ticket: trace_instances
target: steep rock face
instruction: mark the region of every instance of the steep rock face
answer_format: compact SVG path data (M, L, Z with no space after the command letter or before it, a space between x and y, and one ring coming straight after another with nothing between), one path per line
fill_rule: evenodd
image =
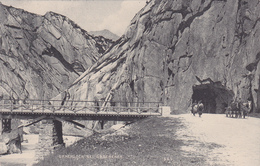
M108 41L98 42L90 35L66 17L52 12L49 12L42 16L30 13L23 10L5 6L0 3L0 83L0 97L8 96L15 99L24 99L28 98L33 99L48 99L55 96L65 89L82 73L99 58L104 51L112 44Z
M74 83L66 92L56 98L76 100L95 100L134 101L160 101L171 107L175 113L186 112L192 101L203 100L207 112L218 113L223 112L223 108L233 99L249 100L253 100L253 109L259 111L260 105L259 83L260 37L260 4L258 0L183 0L152 0L138 13L132 21L125 34L111 49L79 78Z
M108 38L106 38L102 36L93 36L93 39L96 41L95 46L97 47L98 51L100 54L103 54L116 42Z
M99 31L91 31L88 33L94 36L102 36L108 39L110 39L114 41L118 40L120 37L110 31L106 29Z

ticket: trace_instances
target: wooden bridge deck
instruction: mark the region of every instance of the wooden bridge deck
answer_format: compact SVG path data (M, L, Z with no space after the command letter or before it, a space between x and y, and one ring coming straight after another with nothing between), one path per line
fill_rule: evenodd
M160 107L160 103L156 102L116 102L94 101L67 101L64 103L60 100L51 100L47 101L41 100L26 100L26 102L22 101L6 100L0 100L0 116L8 116L21 118L32 117L36 117L44 115L51 116L63 117L75 119L111 119L126 118L124 119L131 118L154 116L158 116L162 115L162 108Z

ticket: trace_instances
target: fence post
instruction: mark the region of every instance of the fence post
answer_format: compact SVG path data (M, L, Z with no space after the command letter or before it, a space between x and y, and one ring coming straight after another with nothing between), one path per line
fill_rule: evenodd
M128 108L127 109L129 115L130 113L131 103L129 103L131 102L127 103Z
M148 111L150 112L150 116L152 111L151 107L151 103L149 101L148 106Z
M19 105L19 111L22 112L22 101L20 100L18 101Z
M30 101L31 111L32 113L34 108L33 105L34 104L32 100Z
M119 102L119 114L121 111L121 102Z
M143 104L143 102L139 102L138 107L138 113L141 114L141 108Z
M11 98L11 111L13 111L13 100Z
M43 100L41 100L42 112L44 112L44 105Z

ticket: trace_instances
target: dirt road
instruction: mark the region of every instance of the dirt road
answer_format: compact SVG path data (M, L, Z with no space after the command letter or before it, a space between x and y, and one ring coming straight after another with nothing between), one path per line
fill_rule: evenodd
M177 135L178 139L183 140L186 142L182 147L183 153L189 154L189 152L194 151L198 152L202 155L207 156L207 161L208 165L248 166L260 166L260 119L251 117L244 119L226 118L225 115L213 114L203 114L201 118L194 116L190 114L185 114L183 115L172 115L172 117L181 119L184 125L184 129L178 131Z

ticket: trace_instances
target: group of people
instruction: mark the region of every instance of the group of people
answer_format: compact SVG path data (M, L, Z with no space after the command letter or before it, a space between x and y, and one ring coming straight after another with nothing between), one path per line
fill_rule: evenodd
M201 100L197 103L196 100L193 104L192 102L192 106L191 113L195 116L196 113L200 114L199 115L200 118L204 110L204 106Z
M248 100L246 101L248 102L242 102L241 98L237 99L239 100L232 100L230 104L226 109L225 114L226 112L226 117L228 117L241 118L241 117L245 118L245 116L248 116L248 112L249 113L251 109L252 101Z
M227 117L242 118L242 117L244 118L248 115L251 110L252 106L252 101L248 100L245 102L242 101L240 97L238 100L232 100L229 105L225 108L225 112ZM197 102L196 101L192 103L191 113L195 116L197 112L199 115L200 118L201 116L204 111L204 103L203 105L202 100L201 100Z

